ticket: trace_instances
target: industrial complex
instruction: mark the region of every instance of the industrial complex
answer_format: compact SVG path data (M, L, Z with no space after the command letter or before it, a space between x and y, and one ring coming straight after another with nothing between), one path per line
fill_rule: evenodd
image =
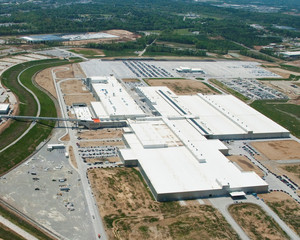
M168 201L227 195L240 196L253 192L268 192L268 184L255 173L242 171L230 161L226 157L228 149L220 140L262 139L267 138L289 138L290 132L279 125L231 95L204 95L200 93L193 95L178 95L166 86L140 86L135 88L136 97L129 93L123 82L111 74L105 76L91 75L86 71L87 78L83 80L85 85L93 94L97 101L86 105L78 105L73 107L77 118L88 121L97 119L98 127L114 127L118 122L122 122L125 127L123 137L126 147L118 150L124 166L135 166L139 168L153 195L159 201ZM203 75L204 71L196 70ZM138 104L140 100L144 105Z

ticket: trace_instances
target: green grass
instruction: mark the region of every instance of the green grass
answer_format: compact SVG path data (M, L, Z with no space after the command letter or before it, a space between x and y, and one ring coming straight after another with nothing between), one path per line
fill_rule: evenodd
M291 71L295 72L299 72L300 74L300 67L290 65L284 64L279 65L281 66L281 68Z
M126 49L121 51L103 50L103 51L106 57L116 57L125 56L123 57L128 56L137 56L137 54L133 53L136 51L134 50L130 50Z
M101 56L101 54L94 50L90 49L85 49L75 50L73 49L68 51L78 54L84 55L84 57L90 57L88 58L95 57L99 57L100 54Z
M190 29L186 28L184 29L175 29L173 32L174 34L178 34L182 35L193 34L188 30Z
M17 225L24 230L37 238L41 240L51 240L54 239L50 237L43 232L37 229L32 225L26 221L25 221L14 213L10 211L5 208L0 204L0 215L7 219L13 223ZM18 238L3 238L6 239L15 239L17 240ZM2 237L1 235L2 233L0 234L0 238ZM19 238L19 239L23 239L24 238Z
M35 73L46 68L68 64L68 61L48 60L44 61L36 61L18 65L15 68L7 70L2 77L3 84L9 88L16 94L21 103L20 106L20 111L19 115L31 116L35 116L37 111L37 105L31 94L30 94L24 89L18 85L17 80L18 73L30 66L32 66L20 75L21 82L35 93L39 100L41 105L41 111L40 116L56 117L57 115L55 106L51 98L45 93L36 87L34 85L31 80ZM41 142L49 136L55 124L54 122L46 121L43 120L38 122L22 139L12 146L1 153L0 154L0 173L4 173L14 166L19 163L31 154ZM0 136L0 146L2 148L17 139L28 127L30 123L26 121L14 121Z
M282 126L287 129L294 135L299 138L300 136L300 107L299 105L287 104L283 102L285 101L273 101L259 100L255 100L250 106L254 108L265 115L273 120Z
M0 239L11 240L9 239L14 240L24 240L26 239L22 237L11 230L7 228L4 228L0 223Z
M221 92L216 88L209 84L205 82L202 83L205 85L209 88L217 93L221 94Z
M222 83L218 81L215 79L211 79L210 82L211 82L218 86L227 92L233 95L243 101L247 101L250 99L248 98L236 91L226 86Z

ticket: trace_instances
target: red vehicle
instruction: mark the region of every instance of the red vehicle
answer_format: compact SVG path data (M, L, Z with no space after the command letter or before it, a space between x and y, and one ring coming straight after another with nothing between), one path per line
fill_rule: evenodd
M101 235L99 233L98 236L99 240L101 237Z

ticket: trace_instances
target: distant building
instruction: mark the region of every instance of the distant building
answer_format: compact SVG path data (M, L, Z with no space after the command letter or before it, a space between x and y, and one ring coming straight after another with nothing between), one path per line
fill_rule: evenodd
M182 67L176 68L177 73L178 72L181 73L203 73L204 75L204 71L200 68L194 68L184 67L180 66Z
M286 58L289 59L299 59L300 57L300 51L296 51L292 52L282 52L281 55Z

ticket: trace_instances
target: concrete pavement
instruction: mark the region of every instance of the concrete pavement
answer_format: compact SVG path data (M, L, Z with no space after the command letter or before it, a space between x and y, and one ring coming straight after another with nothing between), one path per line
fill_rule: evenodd
M16 225L0 215L0 223L4 225L14 231L14 232L18 234L24 238L28 240L38 240L37 238L25 231Z

